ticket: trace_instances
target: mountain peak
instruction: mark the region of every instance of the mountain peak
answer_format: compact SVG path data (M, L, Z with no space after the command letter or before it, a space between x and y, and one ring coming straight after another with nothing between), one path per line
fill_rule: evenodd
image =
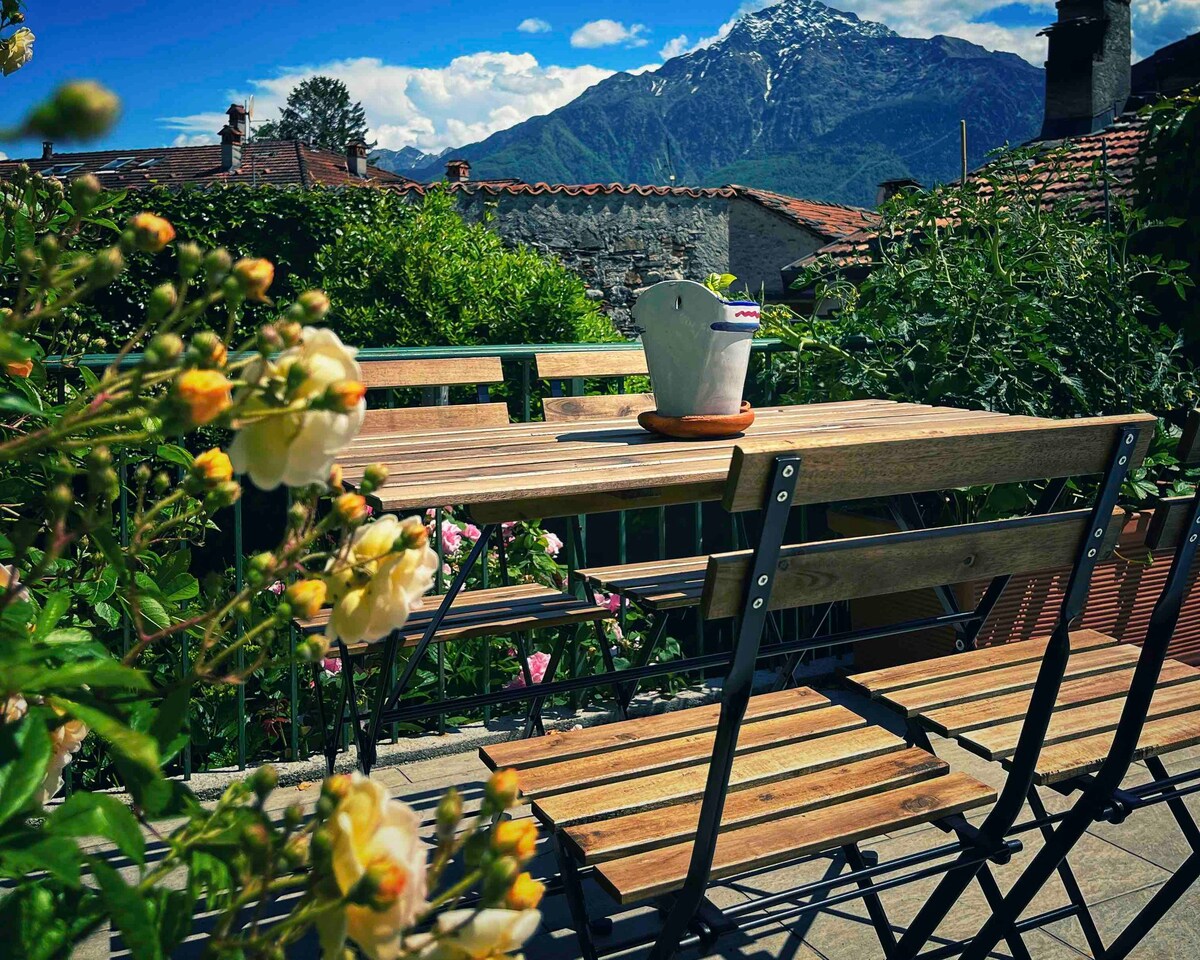
M898 35L884 24L860 19L856 14L837 10L817 0L783 0L761 10L745 14L734 24L729 33L720 43L741 40L758 43L770 37L780 40L791 36L813 41L820 41L853 35L874 38L894 37Z

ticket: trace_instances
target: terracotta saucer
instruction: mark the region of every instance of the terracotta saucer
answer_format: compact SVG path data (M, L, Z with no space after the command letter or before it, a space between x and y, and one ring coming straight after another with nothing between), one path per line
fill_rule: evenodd
M755 415L748 401L743 401L739 413L732 415L699 415L679 417L660 416L656 411L645 411L638 415L638 424L650 432L678 439L708 439L727 438L743 433L754 421Z

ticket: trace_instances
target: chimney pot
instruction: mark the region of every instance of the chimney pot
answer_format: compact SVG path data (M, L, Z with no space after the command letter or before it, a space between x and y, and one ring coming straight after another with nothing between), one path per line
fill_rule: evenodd
M446 177L448 181L452 183L465 182L470 179L470 162L464 159L455 159L447 162L446 167Z
M1131 92L1131 33L1130 0L1057 0L1057 21L1043 32L1048 38L1045 110L1041 139L1056 139L1095 132L1109 125L1124 109Z
M348 172L352 175L358 177L367 177L367 145L361 140L352 140L345 145Z
M47 140L42 142L42 160L49 159L53 156L54 150L54 146L52 141Z
M247 111L243 105L232 102L227 111L228 121L229 126L240 133L244 139L248 132Z
M913 178L895 178L881 181L877 187L876 206L881 205L886 201L899 194L911 192L921 189L921 183Z
M227 173L240 168L242 155L243 135L241 131L231 125L227 125L220 130L221 142L221 169Z

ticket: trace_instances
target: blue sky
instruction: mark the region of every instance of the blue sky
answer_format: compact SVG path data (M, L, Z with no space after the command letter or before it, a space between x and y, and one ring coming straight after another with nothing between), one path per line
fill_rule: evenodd
M229 101L255 95L257 119L274 118L289 88L305 77L322 72L342 77L365 106L373 137L389 148L412 144L428 152L465 143L561 105L613 71L652 68L670 56L716 40L740 12L769 4L734 0L690 0L686 3L619 0L562 2L458 0L405 0L401 3L255 2L217 5L195 0L62 0L53 4L30 0L26 22L37 36L33 62L5 80L1 124L66 78L86 77L100 80L123 97L123 120L101 145L149 146L214 140ZM982 0L834 0L831 5L885 23L904 35L952 34L998 49L1012 50L1039 64L1044 52L1036 30L1054 19L1053 0L1007 3ZM1134 0L1135 53L1142 55L1200 28L1200 0ZM10 157L36 153L34 144L4 144Z

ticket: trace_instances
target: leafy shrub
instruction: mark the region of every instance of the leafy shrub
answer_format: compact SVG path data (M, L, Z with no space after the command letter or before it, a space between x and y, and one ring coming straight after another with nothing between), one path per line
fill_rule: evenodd
M415 200L392 191L371 188L311 189L236 186L206 190L161 188L125 196L115 207L112 220L118 223L141 209L150 209L173 222L181 238L207 246L224 246L236 257L253 253L276 263L276 289L295 294L316 285L325 288L331 301L330 327L363 347L598 341L617 338L609 322L586 296L584 283L560 264L524 247L509 247L485 225L464 222L449 195L437 190ZM99 295L81 321L86 330L113 345L136 333L148 292L173 255L169 252L133 257L125 274ZM266 307L248 310L240 333L248 333L269 314ZM84 237L99 244L111 241L112 225L91 228Z
M1135 239L1149 225L1143 215L1118 204L1110 226L1076 200L1048 200L1072 173L1055 154L1036 159L1041 176L1029 177L1032 155L1016 150L996 160L980 178L963 185L899 197L885 207L870 274L857 283L849 281L836 261L817 261L795 286L814 289L816 303L835 310L771 323L771 331L799 350L799 385L790 398L800 402L872 397L1055 418L1147 411L1171 417L1193 404L1196 397L1194 367L1183 355L1180 335L1160 319L1146 287L1159 287L1182 299L1191 283L1184 264L1133 252ZM1135 497L1155 492L1154 484L1144 479ZM1170 440L1163 434L1155 450L1169 450Z

